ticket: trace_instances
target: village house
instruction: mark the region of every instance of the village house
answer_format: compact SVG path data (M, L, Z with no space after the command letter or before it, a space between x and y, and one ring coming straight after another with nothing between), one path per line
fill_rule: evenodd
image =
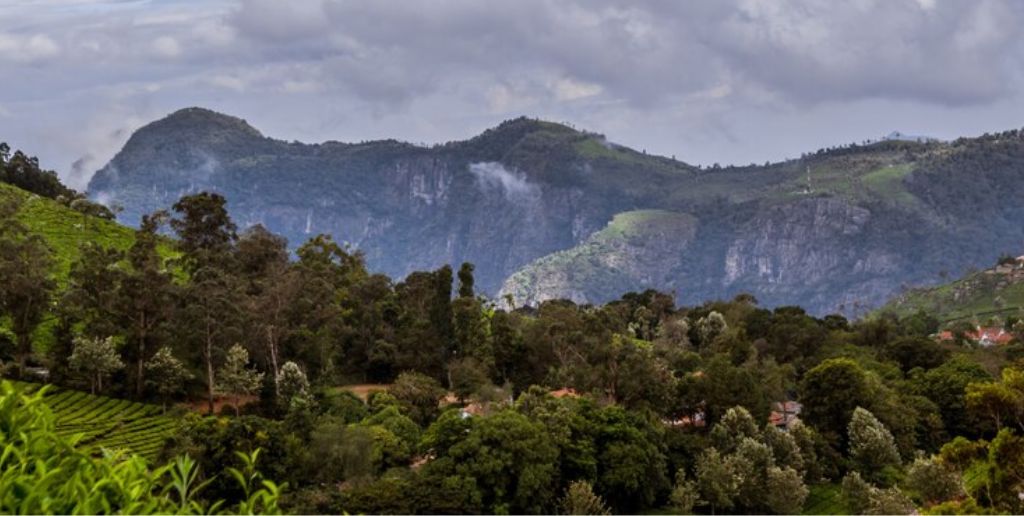
M1005 345L1010 343L1015 338L1012 334L1001 327L983 327L979 326L974 330L965 333L965 337L969 340L976 343L981 346L986 347L997 345ZM954 339L953 331L946 330L938 334L938 340L942 342L952 342Z
M793 423L797 421L798 417L802 410L802 404L794 401L773 402L773 409L769 415L769 422L776 427L788 431Z

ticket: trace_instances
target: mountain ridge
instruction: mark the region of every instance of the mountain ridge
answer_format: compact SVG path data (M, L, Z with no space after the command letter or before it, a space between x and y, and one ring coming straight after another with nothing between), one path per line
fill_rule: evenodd
M769 305L802 304L817 312L859 312L881 304L901 286L934 284L940 270L957 271L992 260L1024 237L1024 228L1014 222L1024 211L1024 189L1018 183L1024 169L1024 145L1017 130L950 142L887 141L825 149L790 160L758 166L701 167L612 144L602 135L520 116L468 139L425 147L395 140L309 144L270 139L240 119L192 107L141 128L111 162L95 175L89 187L90 196L126 206L121 220L132 223L143 213L168 206L183 194L204 189L218 190L229 198L229 209L242 227L259 222L288 237L293 247L315 233L325 232L365 253L370 267L398 278L410 272L465 261L476 263L480 290L492 296L514 290L517 303L564 297L595 303L609 300L613 290L678 287L683 303L750 292ZM587 243L620 213L659 210L694 218L692 241L675 247L656 241L671 233L640 232L648 241ZM647 269L616 273L615 285L551 282L544 277L586 278L584 263L624 263L615 253L629 253ZM973 234L984 247L949 250L945 242ZM998 190L1012 202L977 207L969 201L984 198ZM544 259L580 247L572 260ZM507 284L516 273L533 281ZM564 268L550 270L553 260Z

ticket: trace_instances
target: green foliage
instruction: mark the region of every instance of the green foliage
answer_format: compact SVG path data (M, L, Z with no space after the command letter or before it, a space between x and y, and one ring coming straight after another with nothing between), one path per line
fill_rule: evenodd
M235 406L236 415L238 411L237 398L252 394L258 390L264 374L248 367L249 355L246 349L239 344L235 344L229 350L224 364L217 374L218 381L217 388L221 393L232 396L236 399Z
M146 362L145 367L147 374L146 384L154 390L164 403L175 396L183 393L185 385L193 376L185 367L183 363L173 355L169 347L163 346Z
M388 389L388 393L394 397L412 420L421 425L429 424L439 412L438 405L445 394L444 390L437 381L423 374L412 372L407 372L399 375L395 381Z
M1024 432L1024 369L1008 367L1001 372L1000 382L992 382L972 383L967 385L965 399L968 410L980 416L990 418L998 432L1005 425L1015 427L1017 431Z
M804 484L799 472L791 468L770 467L767 471L767 478L764 504L775 514L795 514L800 512L809 493L808 489Z
M925 458L920 456L907 468L906 486L917 494L921 501L926 505L933 505L958 498L964 494L963 482L960 472L937 457Z
M870 479L883 480L883 471L887 468L897 468L902 463L893 437L889 430L868 411L858 406L854 411L848 427L850 457L860 472Z
M867 374L858 363L850 359L841 358L826 360L805 374L801 384L801 401L805 407L801 417L821 432L828 438L838 442L840 436L846 435L846 427L857 407L871 406L872 398L869 390Z
M568 488L559 502L559 514L570 515L607 515L611 514L610 510L601 498L594 493L591 485L585 481L574 481L570 483Z
M90 392L95 395L97 390L103 391L103 379L125 366L114 348L113 337L102 338L91 338L79 337L74 340L74 350L68 362L71 370L83 375L87 380L90 386Z
M94 456L79 449L80 436L63 437L59 435L53 415L44 402L44 392L25 394L6 381L0 384L0 444L4 445L0 459L0 510L7 513L65 514L116 512L138 514L160 513L201 514L223 511L230 513L277 513L280 486L263 478L254 470L258 453L243 455L246 465L244 470L229 468L228 473L240 482L246 496L236 505L230 505L221 500L210 502L199 497L207 484L198 481L199 475L195 462L184 456L165 466L150 467L146 460L136 455L110 453Z

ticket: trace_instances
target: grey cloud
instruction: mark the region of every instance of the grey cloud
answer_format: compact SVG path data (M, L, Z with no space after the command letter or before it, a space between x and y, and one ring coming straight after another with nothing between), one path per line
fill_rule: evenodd
M247 118L267 134L292 140L393 138L429 143L469 137L505 118L525 114L574 124L606 134L623 144L702 163L762 161L796 155L809 148L878 136L893 130L947 136L1013 127L1024 114L1020 92L1024 76L1024 5L1013 0L941 1L714 0L685 2L592 0L480 2L465 0L439 0L431 2L227 0L47 1L30 5L0 0L6 18L0 25L0 62L11 79L0 84L5 120L20 120L17 130L6 124L0 137L26 147L79 186L117 150L131 130L170 111L199 104Z

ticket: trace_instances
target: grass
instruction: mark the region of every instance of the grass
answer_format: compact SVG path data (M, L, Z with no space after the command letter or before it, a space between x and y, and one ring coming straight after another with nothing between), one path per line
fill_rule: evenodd
M818 484L810 486L810 492L805 502L802 514L809 515L842 515L851 513L846 507L842 499L841 486L838 484Z
M114 222L92 217L85 216L53 200L35 195L12 186L0 183L0 198L16 197L23 201L17 217L33 234L41 235L54 254L57 264L55 276L61 285L65 285L72 263L79 257L79 247L86 242L93 242L105 247L127 250L134 242L134 230Z
M896 165L883 166L868 173L861 177L861 181L867 189L880 198L892 203L902 206L914 206L919 200L904 188L903 179L913 171L914 165L908 163Z
M157 458L167 438L171 436L177 426L175 418L164 414L160 406L101 396L92 395L79 391L56 388L51 385L43 400L55 414L57 435L67 436L80 435L79 446L100 453L104 450L122 449L152 460ZM22 382L14 382L27 391L38 389L41 385Z
M888 312L903 316L912 314L922 310L933 315L943 322L950 322L963 319L977 319L982 320L992 316L1016 314L1024 310L1024 282L1013 282L999 274L988 274L983 271L946 284L928 288L913 289L898 297L879 310L879 312Z

